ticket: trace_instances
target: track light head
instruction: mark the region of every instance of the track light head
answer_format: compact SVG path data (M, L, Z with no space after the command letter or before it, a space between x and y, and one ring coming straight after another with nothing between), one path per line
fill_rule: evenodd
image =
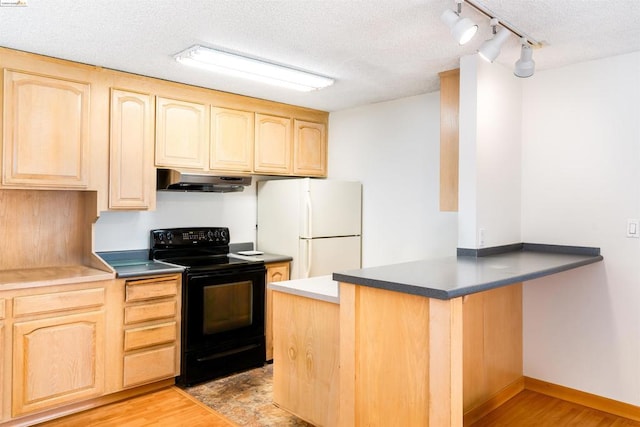
M535 70L535 62L532 58L533 50L528 43L526 38L522 38L521 41L522 44L521 49L521 54L520 59L516 60L514 71L514 75L518 77L525 78L529 77L533 75Z
M448 26L453 37L461 45L463 45L472 39L479 27L468 18L463 18L459 15L462 1L460 0L456 0L458 7L458 13L450 9L445 10L441 16L441 20Z
M491 39L485 41L478 50L478 54L485 60L489 62L493 62L499 55L502 46L510 36L511 34L508 30L504 28L500 28Z

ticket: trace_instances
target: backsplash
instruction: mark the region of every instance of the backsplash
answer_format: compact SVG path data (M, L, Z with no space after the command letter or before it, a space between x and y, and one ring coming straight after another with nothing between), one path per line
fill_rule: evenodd
M104 251L144 249L149 248L149 229L195 226L206 226L229 227L231 243L244 242L255 242L256 234L256 187L255 183L239 193L202 193L168 192L161 191L157 193L157 207L155 211L148 211L117 212L113 211L101 212L95 227L94 251Z

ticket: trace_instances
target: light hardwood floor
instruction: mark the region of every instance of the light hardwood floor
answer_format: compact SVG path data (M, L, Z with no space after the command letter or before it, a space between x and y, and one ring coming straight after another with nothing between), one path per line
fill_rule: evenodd
M128 427L148 426L229 427L238 426L202 404L177 387L172 387L149 394L45 423L40 427L105 427L109 426ZM640 423L588 408L531 391L525 390L493 412L471 426L473 427L496 426L523 427L550 427L569 426L592 427L639 427Z
M139 427L156 426L165 427L237 427L237 425L198 401L178 387L174 386L141 396L108 405L40 424L41 427Z

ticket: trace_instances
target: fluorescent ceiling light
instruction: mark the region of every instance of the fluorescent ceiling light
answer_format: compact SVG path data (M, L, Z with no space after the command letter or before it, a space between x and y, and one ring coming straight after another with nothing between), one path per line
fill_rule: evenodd
M301 91L309 91L321 89L333 84L334 80L330 78L313 74L295 69L232 53L196 45L175 55L175 59L181 63L215 72L231 75L269 84Z

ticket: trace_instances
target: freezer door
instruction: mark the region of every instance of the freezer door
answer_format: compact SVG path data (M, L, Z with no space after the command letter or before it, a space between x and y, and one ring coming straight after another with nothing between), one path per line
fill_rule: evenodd
M299 257L294 259L292 271L292 279L304 278L328 275L334 272L345 270L356 269L361 268L361 240L359 236L351 237L320 238L316 239L300 239L300 244Z
M300 210L302 217L300 222L301 226L300 237L307 238L361 235L361 209L362 187L359 182L324 180L314 179L303 179L301 202L304 206Z

